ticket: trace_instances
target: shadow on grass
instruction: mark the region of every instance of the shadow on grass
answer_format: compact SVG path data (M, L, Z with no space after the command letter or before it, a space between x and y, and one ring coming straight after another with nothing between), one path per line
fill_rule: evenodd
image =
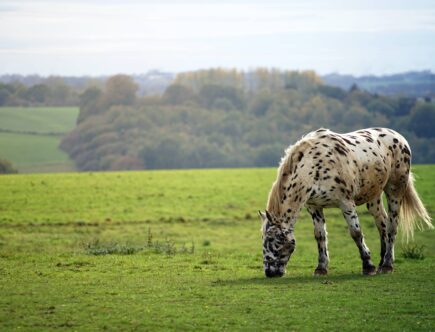
M361 280L361 281L380 277L380 275L369 276L365 276L361 274L352 273L352 274L329 275L327 276L315 276L311 275L301 276L291 276L291 275L279 278L267 278L263 276L259 276L244 278L228 280L223 280L219 279L213 282L212 281L213 286L224 286L269 285L280 285L303 284L333 284L342 282L347 281L356 281Z

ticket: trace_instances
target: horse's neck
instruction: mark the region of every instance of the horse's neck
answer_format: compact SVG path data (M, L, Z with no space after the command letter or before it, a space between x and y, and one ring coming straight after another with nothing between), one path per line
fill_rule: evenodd
M294 226L298 217L303 206L302 204L291 204L285 203L281 205L281 212L280 214L282 219L290 226Z
M307 201L309 197L310 192L313 186L313 182L312 177L305 174L300 174L296 179L291 177L285 182L283 191L280 198L280 215L283 220L292 228L295 224L301 210Z

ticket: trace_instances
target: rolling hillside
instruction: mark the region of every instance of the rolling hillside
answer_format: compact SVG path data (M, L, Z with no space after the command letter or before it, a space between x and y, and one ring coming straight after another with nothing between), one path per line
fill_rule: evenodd
M63 107L57 108L48 107L34 108L23 108L5 107L0 109L0 157L11 161L19 172L54 172L75 170L73 164L69 159L68 155L58 148L59 143L62 137L74 127L79 112L78 108Z

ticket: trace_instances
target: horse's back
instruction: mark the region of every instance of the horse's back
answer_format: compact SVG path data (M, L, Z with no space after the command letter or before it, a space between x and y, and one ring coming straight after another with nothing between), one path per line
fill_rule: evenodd
M320 191L324 191L328 188L332 188L334 192L330 195L335 195L338 200L354 200L357 205L363 204L380 196L385 187L389 185L399 185L403 183L407 183L409 172L411 154L407 141L399 134L391 129L383 128L370 128L344 134L335 133L323 128L304 136L308 140L314 142L314 149L312 149L313 169L320 168L319 164L324 164L323 169L327 168L329 175L322 177L314 176Z

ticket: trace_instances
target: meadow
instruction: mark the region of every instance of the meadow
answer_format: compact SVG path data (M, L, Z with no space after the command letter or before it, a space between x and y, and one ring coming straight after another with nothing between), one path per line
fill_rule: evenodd
M268 191L275 176L276 169L229 169L225 170L197 170L9 175L0 177L0 330L71 330L84 331L107 330L188 330L211 331L240 330L341 331L375 330L424 331L435 330L434 231L417 231L412 245L397 243L395 273L366 277L361 275L361 264L357 249L348 233L345 221L337 209L326 210L331 261L329 276L317 277L312 276L317 260L317 248L309 215L304 211L296 226L297 248L282 279L265 279L262 268L260 222L255 214L265 206ZM431 215L435 209L435 165L418 165L413 168L417 176L417 188ZM379 238L374 223L362 206L359 210L362 227L376 263L379 259Z
M59 149L59 144L62 136L74 128L79 111L77 107L0 107L0 157L7 159L13 163L20 173L34 172L52 172L69 171L74 170L73 164L66 153Z

